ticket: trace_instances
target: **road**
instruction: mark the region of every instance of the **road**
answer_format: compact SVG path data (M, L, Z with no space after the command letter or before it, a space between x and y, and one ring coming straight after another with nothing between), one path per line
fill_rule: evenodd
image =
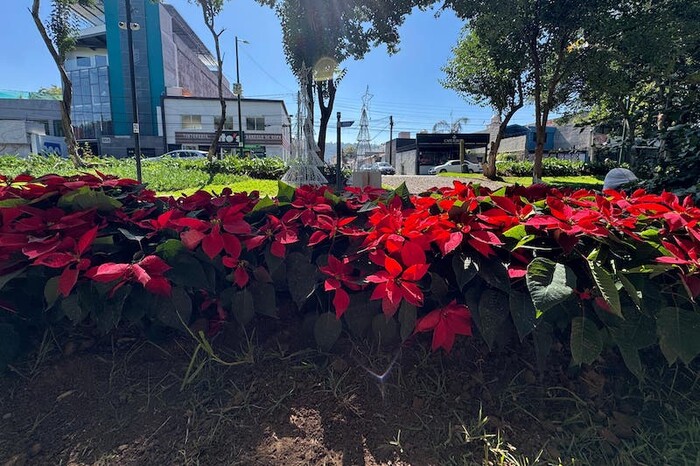
M404 182L412 194L416 194L424 192L433 187L449 187L453 186L453 180L458 180L467 183L471 182L480 184L493 189L497 189L508 184L502 182L487 180L480 178L454 177L429 175L384 175L382 178L382 185L395 188Z

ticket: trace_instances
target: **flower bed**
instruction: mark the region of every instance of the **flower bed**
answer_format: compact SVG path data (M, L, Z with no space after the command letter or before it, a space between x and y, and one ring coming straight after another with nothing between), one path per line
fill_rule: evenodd
M669 193L660 194L559 190L542 186L504 188L496 192L455 181L454 186L411 197L403 186L394 191L349 188L338 196L326 188L292 188L281 183L278 198L226 191L217 196L201 191L185 198L160 198L134 181L101 175L2 178L0 195L0 336L5 362L19 350L25 333L49 325L89 325L106 332L127 323L145 328L180 327L198 320L213 335L230 319L247 326L256 316L275 317L280 300L289 299L313 330L320 348L329 350L344 329L358 338L373 335L385 342L401 342L422 333L432 334L432 348L450 351L457 335L472 335L472 324L491 348L513 337L532 338L542 365L554 339L567 335L574 363L592 363L606 346L616 346L630 370L642 377L641 349L658 345L669 362L690 362L700 351L700 318L694 300L700 293L698 248L700 244L699 209Z

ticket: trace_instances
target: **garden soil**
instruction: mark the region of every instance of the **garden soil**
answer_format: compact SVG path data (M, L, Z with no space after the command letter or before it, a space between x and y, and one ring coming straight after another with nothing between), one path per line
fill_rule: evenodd
M450 356L427 353L427 340L397 349L378 349L343 338L329 355L309 349L302 330L272 330L267 336L225 332L215 342L216 352L229 366L210 361L183 386L195 345L192 339L180 337L155 344L126 334L103 339L72 336L45 340L40 355L34 354L0 378L0 465L339 465L395 465L500 464L494 450L530 458L555 458L561 455L557 441L569 412L556 412L556 404L547 398L542 384L561 387L602 413L604 425L610 426L614 410L605 401L607 377L591 370L572 375L565 373L567 354L547 373L538 375L525 348L489 353L473 339L461 339ZM612 447L634 427L633 409L615 408L621 428L604 431ZM191 368L195 370L203 359L198 356Z

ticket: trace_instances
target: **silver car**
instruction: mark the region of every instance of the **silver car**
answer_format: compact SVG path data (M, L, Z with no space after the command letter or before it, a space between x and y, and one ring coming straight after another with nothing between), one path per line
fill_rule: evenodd
M143 161L154 161L161 160L164 158L172 158L185 159L187 160L207 158L208 154L207 152L198 150L183 149L181 150L176 150L168 152L160 156L144 158Z

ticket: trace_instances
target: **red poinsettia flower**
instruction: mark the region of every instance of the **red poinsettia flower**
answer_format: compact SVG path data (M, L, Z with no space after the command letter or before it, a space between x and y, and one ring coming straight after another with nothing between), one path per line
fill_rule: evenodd
M338 232L345 233L354 234L354 233L345 228L349 224L354 221L357 217L346 217L342 218L332 217L328 215L320 214L315 217L314 221L309 223L305 222L304 223L312 227L318 229L311 234L308 242L308 246L314 246L327 239L333 239Z
M298 242L298 223L293 211L289 211L279 219L272 215L267 215L267 221L259 230L259 234L247 240L245 244L248 249L254 249L260 246L267 240L271 240L271 253L277 257L284 258L286 253L286 246Z
M426 332L433 330L432 351L442 348L449 354L453 346L456 335L472 336L471 318L471 314L467 306L458 303L454 300L445 307L433 310L427 315L416 322L416 333Z
M296 189L293 202L290 205L296 209L299 209L297 213L303 224L309 224L315 222L317 214L331 214L333 210L329 200L325 198L324 193L330 189L326 187L303 186Z
M346 263L329 254L328 259L328 265L320 267L320 271L329 276L324 282L324 287L325 291L335 291L333 303L336 313L338 319L342 316L349 306L350 300L348 293L343 288L344 284L348 289L356 291L362 288L357 282L357 277L353 276L354 267L350 263Z
M179 227L188 227L189 229L180 234L182 242L188 249L193 250L201 243L202 248L206 255L212 259L221 253L227 243L239 242L235 234L249 234L252 228L244 219L244 214L240 211L246 206L240 203L239 205L220 209L215 217L208 221L187 217L176 219L170 219L170 224Z
M86 270L90 265L90 260L81 257L94 241L98 231L98 227L94 227L82 235L76 244L74 238L67 238L62 243L61 252L50 252L39 256L34 260L33 265L43 265L52 268L64 268L59 278L58 287L59 293L66 298L71 292L77 281L80 271Z
M385 269L365 278L366 282L378 284L371 295L371 300L381 299L383 312L389 317L393 316L400 306L402 299L417 306L423 306L423 294L417 283L427 273L429 266L425 261L425 255L420 247L405 247L402 251L402 260L407 266L405 270L399 262L391 257L380 254L369 256L373 261Z
M147 290L155 294L167 296L171 295L171 283L162 275L172 268L165 261L154 255L144 257L141 261L133 264L117 263L107 263L92 268L86 273L86 277L101 283L108 283L114 281L118 281L111 291L110 296L114 294L120 287L130 282L138 282Z

